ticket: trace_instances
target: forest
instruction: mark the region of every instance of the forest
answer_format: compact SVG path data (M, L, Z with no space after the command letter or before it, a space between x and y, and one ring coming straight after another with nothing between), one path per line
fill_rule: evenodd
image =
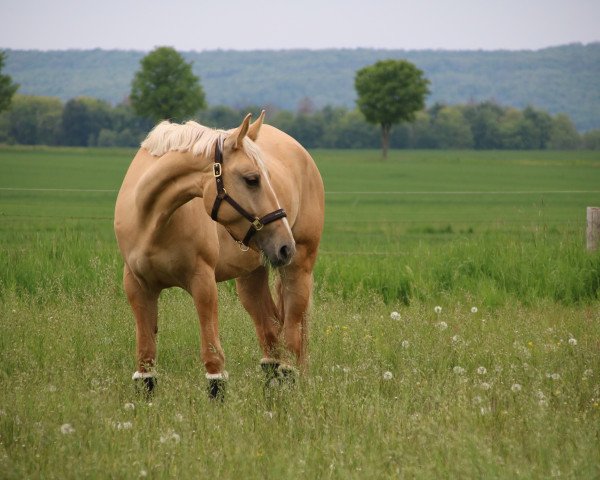
M253 105L297 112L307 100L319 111L325 107L353 109L355 105L354 75L358 69L382 59L391 58L408 60L424 71L431 83L427 106L490 103L521 109L531 106L546 111L552 115L567 114L579 132L600 128L600 43L566 45L532 51L459 51L431 50L425 51L358 49L334 50L228 51L199 51L181 52L186 61L193 62L194 73L200 77L209 105L221 105L238 109L247 105ZM146 52L138 51L97 50L39 51L7 50L6 72L20 85L19 94L56 97L65 102L78 97L98 98L114 106L123 102L129 94L132 78Z
M409 149L462 149L553 150L600 149L600 130L596 129L580 134L569 117L563 114L552 115L545 111L530 106L522 110L489 102L456 105L435 104L418 114L415 122L401 124L392 129L390 147ZM59 98L16 95L9 110L0 113L0 144L55 145L101 147L136 147L153 126L151 122L136 115L131 106L125 103L114 106L105 101L87 97L74 98L64 103ZM379 127L367 123L359 110L328 106L318 110L310 101L304 101L297 112L268 108L267 122L290 134L307 148L363 149L380 147L381 141ZM194 119L207 126L226 129L236 127L247 112L258 115L262 107L252 105L237 109L217 104L199 112Z

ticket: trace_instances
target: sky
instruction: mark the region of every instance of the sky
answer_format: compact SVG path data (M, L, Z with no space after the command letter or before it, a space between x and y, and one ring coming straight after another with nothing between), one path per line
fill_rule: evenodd
M181 51L225 50L357 48L470 50L535 49L577 42L586 43L600 41L600 0L268 0L226 0L222 1L182 0L0 0L0 48L53 50L102 48L150 51L157 46L169 45Z

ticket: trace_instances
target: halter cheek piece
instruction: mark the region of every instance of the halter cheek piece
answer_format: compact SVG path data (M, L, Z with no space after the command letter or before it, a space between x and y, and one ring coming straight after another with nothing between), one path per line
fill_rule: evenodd
M241 241L232 236L240 245L240 248L244 251L249 250L249 242L256 232L261 230L264 226L272 222L287 216L284 209L279 209L267 214L260 218L252 215L235 201L226 191L224 187L222 175L223 171L223 155L221 141L217 141L215 148L215 161L213 165L213 171L216 181L217 195L211 213L211 218L217 222L218 211L223 201L227 202L238 212L249 221L251 225L245 236Z

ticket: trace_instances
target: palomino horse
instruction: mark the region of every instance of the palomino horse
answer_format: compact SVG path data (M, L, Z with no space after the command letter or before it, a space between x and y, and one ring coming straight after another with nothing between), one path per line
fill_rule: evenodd
M263 124L264 111L252 125L249 114L238 128L228 131L213 130L190 121L182 125L163 122L156 126L141 145L126 174L116 202L114 227L119 247L124 259L124 287L136 321L137 370L133 376L134 380L142 379L148 392L154 388L155 374L158 296L163 289L176 286L186 290L193 298L200 322L201 342L201 358L205 367L211 397L219 395L228 376L224 368L224 354L219 340L217 308L217 282L235 278L239 298L253 320L263 356L260 364L268 375L287 375L292 367L286 364L286 349L301 368L306 364L307 317L312 291L312 272L316 258L324 221L324 191L321 177L311 156L298 142L276 128ZM270 294L268 262L279 272L275 286L276 302Z

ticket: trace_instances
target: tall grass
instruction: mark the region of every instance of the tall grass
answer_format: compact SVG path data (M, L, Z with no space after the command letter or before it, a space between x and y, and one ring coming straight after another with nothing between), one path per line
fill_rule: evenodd
M375 254L358 253L354 255L340 254L324 255L318 265L317 270L321 287L338 293L350 299L357 289L378 293L388 304L400 301L405 304L439 297L473 295L488 305L497 305L515 300L525 303L548 299L567 304L592 302L600 298L600 254L587 252L581 239L570 236L535 234L526 240L506 238L503 234L474 238L466 237L438 245L422 244L412 248L410 252L400 252L396 254Z
M221 333L230 379L225 404L212 404L207 398L199 353L197 322L191 300L180 291L165 292L160 302L159 387L150 404L137 394L130 378L133 367L133 322L124 299L109 290L95 290L79 301L62 293L41 305L28 295L4 297L0 307L0 464L2 478L232 478L394 478L399 477L594 478L600 475L600 367L597 354L600 319L598 308L562 307L550 302L532 308L514 305L471 311L477 299L468 302L446 297L438 314L432 302L398 308L401 320L390 319L390 308L366 293L344 300L331 293L318 292L312 314L310 345L310 374L290 389L264 394L264 378L257 365L260 356L251 323L228 288L220 288Z

